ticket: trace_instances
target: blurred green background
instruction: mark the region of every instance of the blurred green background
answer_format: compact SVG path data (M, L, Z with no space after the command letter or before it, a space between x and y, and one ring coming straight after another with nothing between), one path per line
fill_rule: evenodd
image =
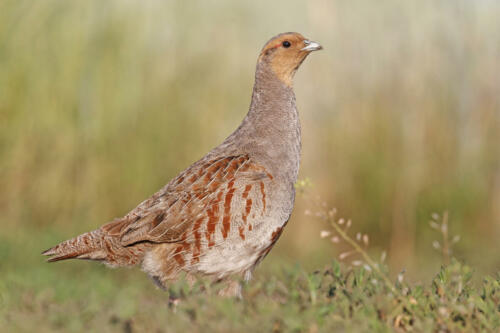
M497 1L342 1L187 1L41 1L1 0L0 5L0 270L5 288L44 279L44 275L62 272L77 279L82 270L94 270L106 279L136 273L126 270L105 273L99 265L82 262L47 266L39 253L57 242L91 229L126 213L235 130L248 109L256 60L261 47L271 36L284 31L297 31L325 46L323 51L310 55L297 74L295 90L303 127L303 155L300 177L312 183L298 199L292 219L277 246L261 266L262 273L279 265L298 264L311 269L329 261L344 249L318 237L325 224L303 213L312 209L317 195L330 207L336 207L340 215L353 220L352 230L368 233L375 254L386 248L391 269L396 273L405 267L410 278L418 279L435 270L441 261L430 244L440 237L428 225L431 213L449 211L451 233L462 235L454 254L485 273L500 269L498 246L500 233L500 6ZM138 275L128 284L145 277Z

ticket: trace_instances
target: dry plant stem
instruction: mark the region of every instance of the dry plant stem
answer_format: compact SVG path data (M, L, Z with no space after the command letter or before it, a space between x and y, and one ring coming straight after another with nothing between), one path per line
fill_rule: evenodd
M336 232L347 242L353 247L355 251L361 255L365 261L382 279L387 287L397 296L401 302L391 313L387 318L393 318L404 305L407 309L411 309L411 305L408 300L400 291L396 289L394 285L386 275L382 272L377 264L371 258L361 247L356 241L349 237L345 231L332 219L330 219L330 223L333 227Z
M354 250L360 254L368 265L381 277L388 288L394 293L402 296L399 291L395 288L393 284L385 274L380 270L378 266L370 257L361 247L356 241L349 237L345 231L332 219L330 223L337 233L347 242L354 248Z
M443 214L441 229L441 231L443 238L443 242L442 251L444 263L447 265L449 264L450 260L449 256L450 252L448 234L448 211L445 211Z

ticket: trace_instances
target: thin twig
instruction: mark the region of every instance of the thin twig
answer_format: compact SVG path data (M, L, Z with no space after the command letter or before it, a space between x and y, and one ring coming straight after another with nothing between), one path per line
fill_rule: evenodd
M354 250L360 254L368 265L381 277L386 285L392 292L402 296L400 292L396 289L394 285L385 274L381 271L379 267L371 258L361 247L356 241L349 237L347 233L332 219L330 223L338 234L347 242L354 248Z
M442 249L444 264L448 265L450 261L450 248L448 236L448 211L445 211L443 214L441 229L441 231L443 239L443 245Z

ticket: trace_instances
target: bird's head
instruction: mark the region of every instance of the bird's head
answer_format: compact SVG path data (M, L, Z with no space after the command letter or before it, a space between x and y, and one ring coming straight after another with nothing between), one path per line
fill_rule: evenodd
M273 72L282 82L291 87L294 74L309 53L313 51L321 50L322 46L318 43L307 39L300 34L295 32L289 32L280 34L274 37L266 43L262 50L258 60L259 64L262 63L269 65Z

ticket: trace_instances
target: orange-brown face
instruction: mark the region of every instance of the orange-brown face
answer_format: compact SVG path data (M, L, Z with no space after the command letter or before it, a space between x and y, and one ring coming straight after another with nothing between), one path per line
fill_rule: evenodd
M321 45L305 38L301 34L291 32L278 35L269 41L264 47L259 57L259 62L264 61L269 62L273 71L278 78L287 85L291 87L294 74L300 65L310 52L322 49Z

